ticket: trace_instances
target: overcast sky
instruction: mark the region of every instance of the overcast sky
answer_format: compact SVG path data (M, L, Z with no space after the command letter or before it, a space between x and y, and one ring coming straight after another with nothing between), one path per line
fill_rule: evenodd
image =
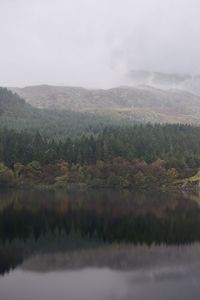
M132 69L152 70L166 72L190 73L195 74L200 72L200 0L195 0L0 0L0 85L7 86L21 86L39 84L72 85L90 87L101 87L105 88L127 83L127 73Z

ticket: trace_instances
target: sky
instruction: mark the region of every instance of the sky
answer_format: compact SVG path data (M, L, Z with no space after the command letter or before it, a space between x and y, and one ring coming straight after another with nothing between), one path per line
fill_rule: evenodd
M171 73L190 74L200 74L200 0L195 0L0 0L0 86L23 86L41 84L81 86L92 88L106 88L129 83L128 73L132 70L144 70Z

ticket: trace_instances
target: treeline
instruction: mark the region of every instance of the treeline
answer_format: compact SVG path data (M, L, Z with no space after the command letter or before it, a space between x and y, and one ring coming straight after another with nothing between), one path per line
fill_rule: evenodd
M21 187L34 186L48 186L60 188L71 187L75 184L79 186L85 186L93 188L103 188L107 187L114 188L118 187L125 188L148 188L154 186L161 187L172 184L181 176L175 168L167 168L165 162L161 160L156 160L155 162L147 164L145 161L137 161L139 160L129 161L120 157L114 159L108 163L109 162L98 161L92 165L70 164L63 160L59 160L52 164L47 164L42 166L39 162L34 161L26 165L19 163L15 163L12 169L0 163L0 187L13 186L23 186Z
M100 160L107 162L111 161L114 157L121 157L130 161L137 160L143 160L148 163L152 163L158 159L164 160L169 167L174 167L179 169L183 169L187 167L192 168L198 168L200 164L200 127L193 127L189 125L135 125L127 127L107 127L98 135L83 136L77 139L66 138L64 141L56 141L53 139L48 139L39 133L31 134L25 131L17 132L13 130L4 129L0 129L0 161L11 168L17 162L27 164L33 161L38 161L41 165L45 165L49 163L53 163L58 160L64 160L71 164L93 164Z
M4 129L0 129L0 185L25 184L43 184L59 186L64 186L74 183L81 183L95 187L113 186L130 187L147 187L153 184L160 186L166 185L185 177L189 177L195 175L200 165L200 128L184 125L149 125L135 125L131 127L110 127L106 128L97 136L83 136L79 139L72 139L68 138L64 141L57 142L41 136L40 133L30 134L24 131L19 133L12 130Z

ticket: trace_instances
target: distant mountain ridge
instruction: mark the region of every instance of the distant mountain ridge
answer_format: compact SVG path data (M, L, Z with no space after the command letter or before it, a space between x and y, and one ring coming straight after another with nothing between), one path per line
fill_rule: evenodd
M112 116L121 119L127 119L133 121L145 122L178 123L176 122L200 124L200 96L189 91L178 88L159 88L154 86L142 85L142 80L139 85L131 86L124 86L106 90L100 89L95 90L78 87L50 86L47 85L33 86L22 88L12 88L11 90L25 99L30 104L35 107L61 111L65 110L77 112L88 112L100 115ZM183 75L181 78L169 79L178 85L178 82L185 82L186 79ZM145 78L147 78L147 74L145 73ZM165 82L168 75L166 75Z

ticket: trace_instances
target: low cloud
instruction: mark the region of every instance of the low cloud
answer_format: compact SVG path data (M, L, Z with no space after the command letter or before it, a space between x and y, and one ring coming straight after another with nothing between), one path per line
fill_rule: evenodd
M0 85L11 86L20 86L36 84L74 85L90 87L109 87L128 83L127 75L130 70L134 69L151 70L172 73L188 73L193 74L200 73L199 55L200 51L200 20L199 15L200 3L196 0L171 0L167 1L155 0L62 0L55 1L50 0L0 0L0 33L1 39L0 62L1 69L0 78Z

